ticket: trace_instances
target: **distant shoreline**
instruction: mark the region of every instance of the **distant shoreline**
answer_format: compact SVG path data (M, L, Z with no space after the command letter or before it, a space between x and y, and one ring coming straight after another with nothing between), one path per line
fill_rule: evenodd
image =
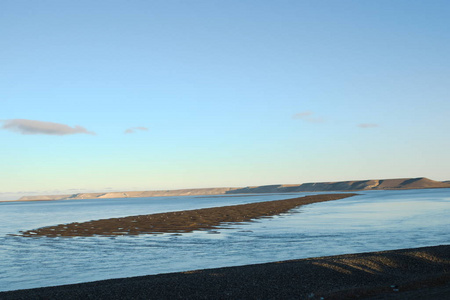
M27 196L21 197L20 199L0 202L48 201L61 200L96 199L130 198L147 197L189 196L201 196L247 194L286 193L313 192L353 192L369 190L400 190L419 189L442 188L450 188L450 182L436 181L423 177L417 178L384 179L330 182L325 182L294 184L282 184L244 187L207 188L187 189L144 191L108 192L98 193L83 193L59 195L49 195Z

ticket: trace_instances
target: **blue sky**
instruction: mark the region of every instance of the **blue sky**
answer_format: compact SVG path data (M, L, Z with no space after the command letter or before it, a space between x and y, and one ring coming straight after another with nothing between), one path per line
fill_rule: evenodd
M231 186L424 176L437 180L450 180L449 138L450 120L450 1L120 1L39 1L3 0L0 5L0 199L15 199L23 195L119 190L147 190Z

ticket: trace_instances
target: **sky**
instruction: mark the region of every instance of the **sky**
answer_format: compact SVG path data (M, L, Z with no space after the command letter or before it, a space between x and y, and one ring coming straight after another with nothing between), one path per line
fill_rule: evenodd
M446 0L308 1L220 1L216 0L170 1L1 0L0 6L0 200L11 200L28 195L214 187L239 187L255 185L415 177L427 177L434 180L450 180L450 17L450 2Z

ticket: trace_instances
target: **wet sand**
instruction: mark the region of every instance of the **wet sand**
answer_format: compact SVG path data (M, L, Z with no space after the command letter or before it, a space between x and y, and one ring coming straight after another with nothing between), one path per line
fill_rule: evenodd
M319 195L300 197L289 199L220 207L163 213L97 220L80 223L63 224L20 232L23 237L36 237L38 236L57 237L93 236L98 235L104 236L173 233L190 232L196 230L202 230L215 229L226 224L230 224L240 222L246 222L260 218L269 217L283 213L299 206L314 203L341 199L357 195L355 194L329 194L325 195Z
M449 299L450 291L450 245L441 246L345 255L315 258L233 267L117 279L53 287L5 292L0 293L0 299L8 300L17 299L185 299L322 299L403 299Z

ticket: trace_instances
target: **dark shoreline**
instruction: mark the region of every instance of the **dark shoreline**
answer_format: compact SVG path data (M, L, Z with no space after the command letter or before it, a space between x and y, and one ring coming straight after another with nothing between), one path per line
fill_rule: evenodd
M450 292L450 245L376 252L303 259L235 267L231 267L116 279L52 287L23 290L0 292L0 299L8 300L17 299L191 299L322 299L406 299L447 299Z
M251 221L260 218L269 217L287 212L292 209L302 205L341 199L353 196L358 194L328 194L299 197L288 199L218 207L162 213L114 218L90 221L81 223L76 222L74 223L51 226L21 232L21 236L26 237L37 237L41 236L50 237L62 237L91 236L100 235L105 236L128 235L168 233L190 232L197 230L204 230L215 229L222 225L232 223Z

